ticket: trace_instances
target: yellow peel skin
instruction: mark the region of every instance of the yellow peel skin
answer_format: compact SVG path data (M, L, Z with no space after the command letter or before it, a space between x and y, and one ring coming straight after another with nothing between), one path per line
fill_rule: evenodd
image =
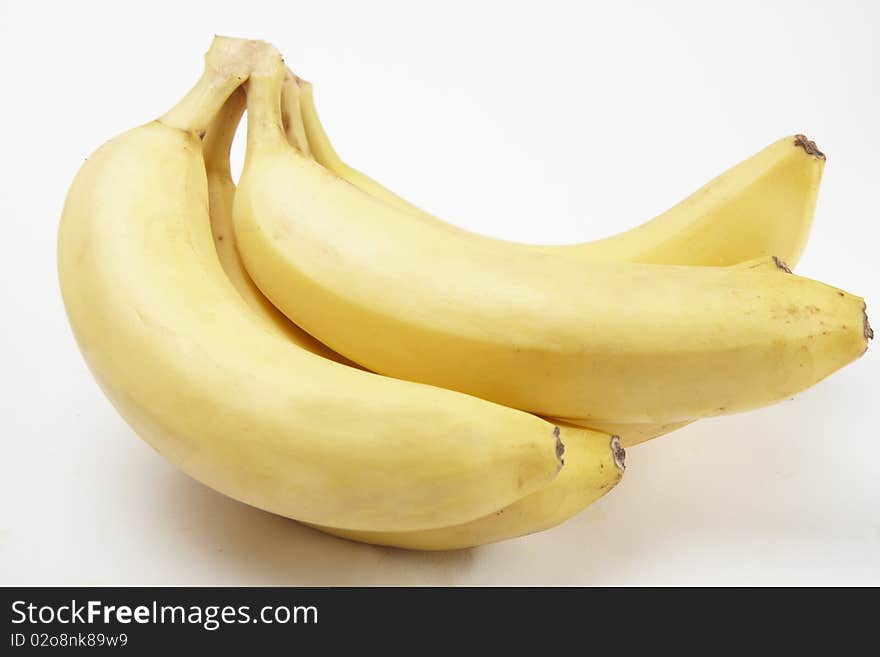
M571 254L500 243L439 222L413 221L411 215L364 193L288 145L279 116L282 71L251 76L248 92L248 150L234 205L235 230L245 266L257 286L284 314L327 345L369 369L406 380L430 383L543 415L607 421L669 423L750 409L784 399L806 388L858 357L866 347L864 301L817 281L762 271L587 261Z
M760 254L784 253L795 265L808 238L826 157L810 142L791 136L777 142L714 179L690 197L654 220L618 235L598 241L546 249L564 249L592 260L628 260L687 265L709 265L739 263L731 266L772 271L779 268L780 257ZM424 220L440 221L343 161L334 148L320 120L315 105L312 85L290 73L285 79L282 92L282 106L287 110L284 124L291 144L299 144L305 133L313 158L338 176L367 193ZM629 447L685 426L689 421L666 423L620 423L570 419L565 421L619 435L623 445ZM291 120L293 108L300 108L300 122Z
M650 254L664 254L671 264L711 265L720 262L735 261L734 267L772 271L779 269L791 273L788 265L776 256L756 255L777 249L789 254L801 252L809 234L825 158L810 142L803 143L793 137L781 140L707 184L691 198L701 199L706 215L701 218L694 213L694 201L680 204L649 224L597 242L561 247L578 253L591 260L633 259L651 263ZM336 152L320 121L314 102L313 86L287 70L282 90L282 112L288 141L343 179L371 195L425 220L437 220L364 174L346 164ZM666 423L615 423L566 419L570 423L619 435L623 446L630 447L686 426L690 421ZM746 205L758 205L757 219L744 222L741 213ZM729 233L746 231L748 238L729 238ZM788 184L773 186L771 172ZM763 203L769 198L775 215L771 216ZM303 148L303 134L308 142L307 150ZM300 112L300 121L294 119L297 108ZM675 229L683 226L690 230ZM750 174L751 184L746 183Z
M235 128L244 109L244 95L236 95L217 119L217 127L210 130L206 139L206 158L211 196L211 219L219 254L227 274L255 311L280 328L291 332L293 339L314 351L313 338L300 329L276 309L252 282L234 245L235 239L231 216L231 204L234 197L234 184L230 176L228 154ZM323 132L311 102L305 103L300 96L300 91L311 93L311 85L304 83L288 70L285 73L282 95L282 121L289 143L304 154L311 154L311 146L304 139L306 130L302 119L297 120L298 112L308 115L304 108L311 107L311 115L315 124L309 134L318 129L324 137L316 141L315 148L321 151L323 159L335 162L333 172L370 194L371 187L379 185L341 162ZM592 429L618 436L623 446L628 447L665 434L689 424L685 422L663 424L645 423L605 423L566 419L548 418L554 422L561 422ZM773 257L759 257L736 266L773 270L779 269ZM354 363L319 343L324 352L324 356L340 362ZM375 196L391 201L397 197L387 190L383 193L381 189ZM208 153L210 143L224 143L215 153ZM404 201L400 199L400 204L405 210Z
M628 448L674 431L688 425L692 421L684 421L665 423L636 423L612 422L597 420L561 419L547 418L551 420L593 429L619 436L622 445ZM762 256L731 266L732 269L792 273L787 264L775 256L766 257Z
M660 264L727 266L757 257L775 255L794 267L800 259L811 229L825 158L813 143L798 135L781 139L718 176L674 207L648 222L608 238L572 245L529 247L553 253L563 251L588 260L625 261ZM443 222L408 202L366 175L345 163L334 149L318 117L311 84L297 79L299 84L285 84L283 98L298 98L303 128L313 157L330 171L369 194L395 207L432 222Z
M418 531L396 532L359 531L310 525L321 531L363 542L422 550L446 550L476 546L544 530L563 522L609 491L622 477L624 466L624 453L614 437L599 432L582 430L569 426L560 426L561 437L565 445L565 466L557 477L545 487L504 508L472 521L449 527ZM275 309L255 287L244 270L235 248L231 214L234 185L229 174L229 151L234 131L244 108L244 96L237 94L229 99L208 131L205 148L212 231L224 270L241 294L250 301L251 310L270 328L282 331L300 347L315 351L310 342L304 342L295 326ZM343 358L327 350L330 358Z
M266 320L269 327L275 330L299 347L326 358L355 367L359 366L328 348L289 320L260 292L245 270L237 249L232 217L232 206L235 190L230 170L229 154L235 130L245 109L245 97L243 89L237 89L223 106L206 134L204 141L204 156L208 187L211 229L222 268L236 289L251 309Z
M619 436L620 441L622 446L628 449L639 444L672 432L691 424L692 420L664 423L631 423L596 420L564 419L557 419L558 422L595 430Z
M229 172L229 151L233 134L243 112L245 101L243 93L237 93L227 104L206 138L206 159L211 200L211 219L219 254L227 274L245 298L249 299L254 310L285 332L291 332L294 340L326 357L349 364L354 364L315 340L291 322L272 305L252 282L243 265L235 247L231 205L234 194L234 185ZM550 418L554 422L565 423L619 436L622 446L628 448L686 426L690 421L667 423L629 423ZM302 104L299 97L300 87L295 83L296 78L289 73L285 78L282 99L285 131L289 142L302 152L309 153L309 146L303 142L303 123L295 119L297 109L309 105ZM791 272L786 263L774 256L760 256L732 266L740 269ZM330 142L325 138L318 142L317 149L331 150ZM221 144L216 153L211 152L214 144ZM543 490L550 494L555 484ZM508 513L507 520L515 516ZM357 185L366 191L366 186Z
M371 530L406 531L461 524L500 509L546 486L559 473L561 444L554 425L539 418L452 391L386 378L332 362L292 343L251 311L222 269L211 233L207 179L200 138L225 100L246 77L214 62L211 49L206 74L184 101L160 119L116 137L90 156L75 178L65 204L58 237L58 269L64 304L76 339L90 369L116 408L141 437L188 474L229 496L262 509L309 522Z
M558 477L546 487L505 508L477 520L459 525L417 532L392 532L358 531L310 525L320 531L359 542L417 550L454 550L484 545L549 529L566 521L611 490L619 481L623 473L623 450L618 445L617 440L597 432L566 440L566 464Z

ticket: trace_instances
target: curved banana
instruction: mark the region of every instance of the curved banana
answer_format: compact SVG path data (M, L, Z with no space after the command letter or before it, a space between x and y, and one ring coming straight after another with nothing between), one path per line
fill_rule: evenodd
M583 430L557 427L539 418L459 393L379 376L329 361L293 344L251 311L222 269L211 233L205 166L200 138L223 103L250 73L262 66L280 67L280 57L259 44L217 38L206 58L206 72L188 95L164 117L116 137L96 151L79 170L66 199L58 236L58 269L64 303L76 340L93 374L118 411L149 444L191 476L237 500L283 515L309 522L359 529L405 531L455 525L485 516L543 488L555 478L561 466L562 439L584 436Z
M628 448L687 426L693 421L685 421L666 423L641 423L609 422L559 418L547 418L551 420L597 430L619 436L622 445ZM788 265L776 256L766 257L762 256L731 266L729 268L754 271L763 271L792 273Z
M479 546L546 530L565 522L604 495L619 482L624 470L624 452L617 439L597 432L566 441L565 466L558 477L546 487L503 509L477 520L459 525L416 532L396 532L358 531L309 525L320 531L359 542L417 550L453 550Z
M755 257L776 255L792 266L797 264L810 232L825 159L814 143L801 134L779 140L715 178L683 201L651 221L608 238L572 245L533 247L552 252L569 252L590 260L627 261L660 264L696 265L732 265ZM311 153L320 164L365 192L402 210L411 212L426 220L439 221L344 162L335 151L318 117L311 84L293 76L282 92L285 104L300 107L302 123Z
M355 366L352 362L318 342L291 322L272 305L253 283L244 268L235 246L231 215L231 205L234 194L234 185L229 170L229 150L234 132L244 110L245 98L243 92L239 92L217 120L217 127L209 130L205 145L208 170L212 222L219 253L226 272L258 313L263 314L272 322L293 333L294 340L306 338L306 347L326 357ZM620 423L558 418L550 418L551 421L566 423L618 436L622 445L628 448L686 426L690 421L667 423ZM287 70L283 89L282 115L288 141L303 153L310 154L310 149L302 122L296 118L301 108L297 78ZM741 269L791 272L788 265L775 256L760 256L733 266ZM332 149L325 137L317 142L317 149ZM214 155L210 153L212 143L222 144ZM364 191L369 191L369 184L358 185ZM354 176L341 176L354 183ZM214 188L221 198L214 199ZM211 174L216 170L216 182ZM313 109L311 115L318 121ZM313 106L310 102L301 106Z
M858 357L866 347L864 301L835 288L802 278L758 271L586 261L573 255L487 239L440 222L412 221L412 216L357 189L289 146L279 112L283 71L251 75L248 90L248 147L234 206L235 231L245 266L257 286L283 313L327 345L369 369L403 379L434 384L543 415L623 422L673 422L749 409L790 397Z
M227 274L258 314L265 315L270 322L290 331L295 341L304 341L307 348L339 362L353 363L320 343L321 353L311 343L314 339L291 322L272 305L253 283L243 266L235 244L234 229L231 222L231 204L234 197L234 186L229 169L229 151L235 129L244 110L244 93L240 92L227 102L216 123L208 132L205 146L211 204L211 219L219 254ZM632 446L686 426L690 421L667 423L619 423L560 418L548 418L552 421L566 423L618 436L624 448ZM289 142L302 153L311 155L303 121L296 118L301 112L300 87L302 81L286 68L283 86L281 108L283 125ZM784 270L791 273L785 264L775 256L767 257L762 256L733 266L749 269ZM317 148L325 150L333 148L326 138L317 141ZM360 173L350 169L348 176L341 176L354 184ZM356 185L369 193L370 181L364 177L366 181ZM337 168L347 166L338 161ZM313 110L311 115L317 120Z
M347 530L311 524L314 528L336 535L364 542L415 549L436 550L456 549L475 546L544 530L564 521L613 488L623 475L625 454L616 437L592 431L571 431L566 437L565 466L557 477L545 487L504 508L476 520L450 527L408 532L382 532ZM251 309L270 327L275 328L285 322L296 328L269 303L255 287L244 270L237 252L231 214L234 185L229 170L229 153L234 132L244 108L244 95L238 92L229 99L209 129L205 141L205 158L208 175L210 217L216 245L225 271L242 296L251 300ZM329 358L342 358L331 351ZM310 343L299 345L309 349Z
M652 263L651 254L661 254L672 264L706 265L735 262L747 257L758 268L775 268L780 260L774 256L753 257L757 253L768 253L778 249L796 261L806 242L810 230L825 158L814 143L799 135L780 140L707 184L693 198L712 196L717 200L702 218L695 214L696 207L692 200L686 200L659 217L648 227L639 227L609 238L568 247L547 247L572 249L591 259L630 259ZM290 142L302 144L302 134L306 135L309 151L319 163L360 189L395 206L423 217L426 213L343 161L334 148L321 123L314 102L313 85L291 74L286 78L282 92L283 107L286 111L285 125ZM629 447L686 426L690 421L667 423L607 423L568 419L571 423L619 435L623 445ZM754 219L743 225L742 212L748 206L757 211ZM299 108L301 121L291 120ZM755 184L743 183L750 173ZM689 231L677 230L676 226L692 226ZM767 206L768 197L776 202ZM739 237L730 240L731 232Z
M785 252L800 252L809 234L825 157L813 144L801 136L780 141L706 185L703 192L726 200L702 221L696 222L692 206L685 202L664 214L649 231L650 238L632 237L645 231L639 228L597 242L571 246L590 259L615 259L615 245L640 243L640 248L630 250L630 254L644 258L662 244L665 254L675 253L672 264L710 265L721 259L738 261L759 251L781 245ZM395 206L423 217L426 213L344 162L335 151L321 123L314 104L313 86L286 69L282 91L282 120L290 143L345 180L362 190ZM562 421L618 435L624 446L629 447L686 426L690 421L667 423L607 423L570 419ZM750 222L756 229L749 240L718 238L717 233L724 235L732 230L740 231L741 218L737 215L738 205L760 203L761 212L768 196L779 199L774 207L781 214L762 222ZM776 256L758 256L733 266L751 269L782 270L792 273L786 264ZM685 239L683 233L669 230L674 224L695 224L699 227ZM736 180L751 169L757 184L744 185ZM787 185L772 186L770 172L789 180ZM678 218L679 214L691 212L691 220ZM766 166L766 162L775 159L776 166ZM717 221L717 231L710 230ZM607 256L601 253L610 246Z

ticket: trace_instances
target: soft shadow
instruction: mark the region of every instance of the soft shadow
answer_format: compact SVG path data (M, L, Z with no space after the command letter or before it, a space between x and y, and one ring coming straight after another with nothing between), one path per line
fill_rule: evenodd
M250 585L601 585L722 581L732 562L753 568L754 580L800 581L809 571L811 561L823 560L829 580L840 575L822 555L829 550L853 553L880 541L880 527L861 527L877 502L868 491L858 490L858 482L873 481L875 466L851 459L872 437L850 433L846 449L839 449L841 415L823 411L834 407L828 395L816 394L752 413L698 422L672 435L628 450L628 472L619 488L562 526L536 535L471 550L440 553L423 553L364 545L328 536L292 521L237 503L169 468L162 492L150 490L163 545L172 545L182 564L198 563L192 575L174 583Z
M646 583L725 582L729 572L751 574L755 581L841 581L849 576L844 563L824 556L835 552L856 554L880 543L880 527L864 527L864 520L876 516L877 500L852 481L872 481L876 467L855 462L851 456L868 437L850 435L843 450L840 415L828 411L838 401L821 389L804 398L741 415L701 421L670 435L627 450L627 473L618 489L554 532L553 557L569 559L569 583ZM826 572L810 574L810 563L821 563ZM555 583L562 583L565 577L558 575Z
M213 569L225 583L246 585L334 586L417 585L451 585L472 567L473 557L472 550L438 553L426 553L366 545L327 535L288 519L265 512L230 499L178 472L157 503L168 506L168 513L186 518L185 532L168 540L187 540L196 551L208 556L216 565Z

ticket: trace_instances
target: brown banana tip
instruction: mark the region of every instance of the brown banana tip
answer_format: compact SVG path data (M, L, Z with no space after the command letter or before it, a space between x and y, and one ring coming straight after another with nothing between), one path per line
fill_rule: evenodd
M622 474L625 471L626 467L625 463L626 453L620 442L619 436L613 434L610 441L610 446L615 464Z
M826 160L826 157L824 153L818 149L815 142L810 140L804 134L797 134L794 139L794 145L803 149L808 154L822 160Z
M560 467L564 465L564 461L563 457L565 450L564 444L561 440L560 436L561 432L559 426L554 426L553 434L556 439L556 456L560 464Z
M777 268L787 273L791 274L792 272L791 268L787 264L786 262L776 256L772 256L772 260Z
M874 333L872 328L871 328L866 310L866 304L863 304L863 329L866 343L874 338ZM866 348L867 350L867 343Z

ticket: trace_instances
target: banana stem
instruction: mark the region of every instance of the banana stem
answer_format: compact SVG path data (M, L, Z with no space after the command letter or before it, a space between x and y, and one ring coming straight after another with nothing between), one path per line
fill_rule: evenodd
M204 140L203 151L206 165L209 169L222 174L229 173L230 168L229 159L231 148L237 128L245 109L246 97L243 89L238 87L226 101L210 126Z
M334 148L319 119L314 100L313 88L312 83L299 79L299 98L301 115L307 138L309 134L316 135L317 139L308 140L310 151L316 154L316 159L332 170L337 171L348 168Z
M304 155L310 156L310 146L308 142L302 118L300 86L301 80L286 66L281 95L281 109L283 126L289 143Z
M259 70L255 69L251 74L246 86L247 96L247 118L248 136L246 154L263 145L287 144L287 138L284 131L281 106L281 95L285 68L280 58L264 57L260 63Z
M159 119L161 123L170 127L193 133L202 138L219 110L232 93L245 82L254 69L275 55L280 62L280 55L268 44L263 42L217 36L205 56L205 66L201 77L181 101Z

